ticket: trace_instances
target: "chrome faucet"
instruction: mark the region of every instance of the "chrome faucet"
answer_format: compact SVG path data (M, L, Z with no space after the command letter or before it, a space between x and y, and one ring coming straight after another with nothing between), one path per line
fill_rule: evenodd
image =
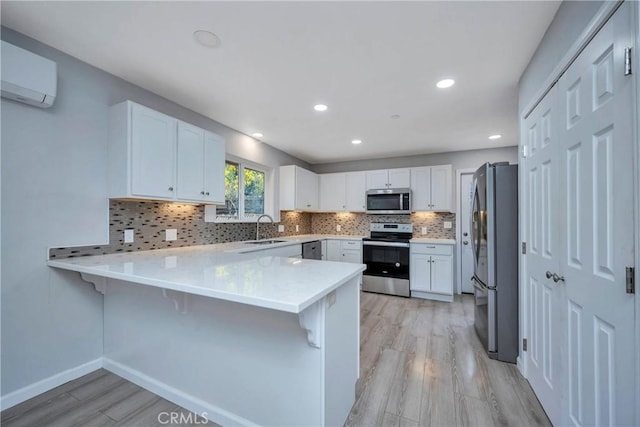
M272 217L269 215L267 214L263 214L259 216L256 222L256 240L259 240L259 228L260 220L265 217L269 219L272 224L274 223L274 221Z

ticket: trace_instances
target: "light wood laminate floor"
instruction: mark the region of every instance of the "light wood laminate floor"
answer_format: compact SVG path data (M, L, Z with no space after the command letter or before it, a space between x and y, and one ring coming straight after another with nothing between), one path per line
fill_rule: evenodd
M345 425L352 426L545 426L551 425L533 391L514 365L489 359L476 335L473 323L474 298L470 295L456 296L454 303L394 297L361 292L361 376L357 386L357 400Z
M356 402L345 425L352 426L549 426L549 421L528 384L521 376L514 365L498 362L488 358L476 336L473 327L473 296L458 296L453 304L365 293L361 293L361 376L356 389ZM105 370L98 370L4 411L0 415L2 427L35 426L162 426L167 416L157 417L162 413L181 413L184 420L194 416L184 409ZM168 425L203 425L204 419L191 418L192 422Z

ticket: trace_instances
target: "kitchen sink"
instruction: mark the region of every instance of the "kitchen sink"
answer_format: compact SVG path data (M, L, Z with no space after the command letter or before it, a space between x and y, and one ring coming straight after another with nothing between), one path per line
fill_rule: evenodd
M261 245L271 244L287 242L284 240L269 239L267 240L261 240L247 241L243 242L244 244Z

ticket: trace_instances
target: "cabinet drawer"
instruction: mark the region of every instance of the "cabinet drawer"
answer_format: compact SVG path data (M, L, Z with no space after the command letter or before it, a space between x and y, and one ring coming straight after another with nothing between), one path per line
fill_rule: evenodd
M354 249L359 250L361 247L361 241L351 240L344 240L340 243L342 244L342 249L349 250L353 250Z
M411 253L419 254L440 255L453 255L453 245L435 244L417 244L411 243Z

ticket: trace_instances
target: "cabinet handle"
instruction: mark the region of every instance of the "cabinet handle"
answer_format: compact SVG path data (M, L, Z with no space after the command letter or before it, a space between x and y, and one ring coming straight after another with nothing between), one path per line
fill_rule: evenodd
M200 194L203 195L206 193L203 191L201 191Z
M171 191L171 193L174 189L171 185L169 188L168 186L168 191Z
M426 246L426 248L434 249L437 247L435 246Z
M207 192L204 194L208 196L211 194L208 192Z

